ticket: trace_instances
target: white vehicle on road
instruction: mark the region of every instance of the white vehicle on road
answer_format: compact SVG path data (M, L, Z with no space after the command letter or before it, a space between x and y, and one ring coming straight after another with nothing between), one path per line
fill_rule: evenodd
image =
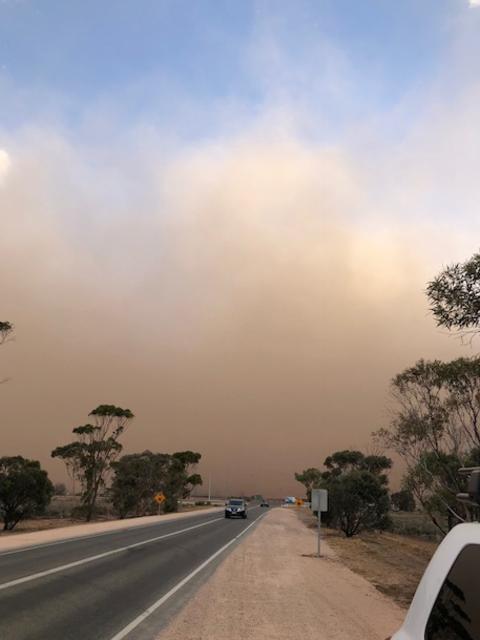
M458 525L445 537L432 558L420 582L403 625L399 631L393 636L391 640L480 640L480 523L468 523ZM477 505L480 495L480 471L476 470L471 474L468 497Z

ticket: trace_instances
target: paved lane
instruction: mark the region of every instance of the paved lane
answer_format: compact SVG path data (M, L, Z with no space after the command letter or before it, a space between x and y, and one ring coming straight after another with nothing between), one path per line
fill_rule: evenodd
M0 554L0 640L112 640L134 620L248 527L263 513L262 509L251 507L248 520L225 520L221 513L189 518L59 543L28 550ZM153 637L153 632L145 632L145 623L122 637L130 639ZM162 606L155 613L157 623L162 614Z

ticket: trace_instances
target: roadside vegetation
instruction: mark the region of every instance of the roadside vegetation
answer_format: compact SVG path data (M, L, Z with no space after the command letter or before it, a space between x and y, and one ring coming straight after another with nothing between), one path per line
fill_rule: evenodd
M390 514L391 526L389 530L394 533L424 540L429 540L438 544L442 540L443 535L433 523L427 514L420 509L411 512L393 511Z
M378 442L394 451L402 458L407 470L403 480L403 488L413 493L416 503L442 535L460 522L479 520L478 507L457 501L456 495L466 491L466 477L459 472L460 468L480 465L480 356L458 358L449 362L420 360L396 376L391 382L391 392L394 403L394 414L390 425L374 434ZM447 329L463 341L472 344L480 331L480 252L464 263L453 264L442 271L426 288L431 310L438 326Z
M3 522L3 530L12 530L21 519L42 513L50 501L54 491L53 485L48 478L46 471L42 470L38 461L29 460L19 456L0 458L0 517Z
M191 451L178 452L171 454L146 452L126 455L112 465L114 475L109 494L116 513L122 518L129 516L141 516L158 512L159 506L154 499L155 495L161 494L165 495L164 512L174 512L178 510L179 501L188 497L195 486L200 485L202 481L201 476L193 472L194 467L200 460L201 454Z
M93 517L97 498L100 491L105 488L108 475L121 452L123 447L119 440L126 428L128 423L134 418L133 413L128 409L123 409L114 405L100 405L89 414L93 422L74 428L72 433L77 437L74 441L66 445L60 446L52 451L52 457L57 457L63 460L71 477L78 480L82 489L82 503L86 520L90 521Z
M340 530L349 538L366 529L386 529L390 523L388 515L390 507L388 491L388 477L385 472L392 467L392 461L385 456L365 455L359 451L345 450L336 452L324 459L324 471L313 468L295 474L295 478L305 486L308 498L313 488L323 488L329 491L329 509L325 516L326 523Z
M373 434L375 451L394 451L403 462L405 472L400 490L389 495L387 473L391 466L391 460L383 455L367 456L355 451L337 452L325 460L323 469L309 468L294 475L304 487L309 500L313 488L329 489L331 507L326 517L328 523L350 538L364 530L401 530L406 533L430 535L444 536L456 523L479 520L479 507L457 500L457 494L466 492L466 478L460 468L480 465L480 356L458 358L450 362L420 360L395 376L391 382L392 416L391 423ZM451 331L463 341L473 342L480 332L480 252L463 264L450 265L426 286L431 311L438 325ZM409 518L400 516L400 512L413 514Z
M178 452L172 454L147 452L127 454L105 468L104 458L97 459L101 469L105 470L93 500L91 485L91 477L98 478L98 472L88 470L88 476L81 465L73 469L71 458L67 458L72 481L78 488L79 494L68 493L63 483L52 484L46 471L42 469L39 462L16 456L0 458L0 517L4 531L12 531L21 521L28 521L23 530L48 528L60 525L65 526L83 521L133 517L180 511L189 508L181 503L188 498L194 487L202 484L201 476L193 470L202 457L200 453L190 451ZM161 494L165 500L160 504L154 499ZM210 502L205 502L197 506L210 506Z
M403 488L412 492L418 505L443 535L458 522L478 520L478 508L458 501L456 495L466 490L466 478L459 473L459 468L480 465L480 434L478 421L480 417L480 357L470 358L462 358L446 363L438 361L420 361L394 378L392 382L392 395L395 401L394 417L390 425L375 434L376 440L397 453L403 461L407 470L403 480Z

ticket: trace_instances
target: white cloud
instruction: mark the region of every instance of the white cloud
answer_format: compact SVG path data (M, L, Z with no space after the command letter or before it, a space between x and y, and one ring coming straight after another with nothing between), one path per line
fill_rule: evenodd
M469 6L472 7L480 7L480 0L469 0Z
M0 148L0 185L3 183L9 171L11 164L10 155L4 150Z

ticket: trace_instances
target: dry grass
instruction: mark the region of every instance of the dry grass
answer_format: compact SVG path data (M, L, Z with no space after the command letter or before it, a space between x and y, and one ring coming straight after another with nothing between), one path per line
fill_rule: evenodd
M365 532L348 540L341 532L323 528L324 538L346 566L364 577L380 591L395 600L400 606L408 607L421 577L437 546L437 542L416 537L387 532ZM298 514L308 527L316 527L316 520L307 510L301 510Z
M18 523L13 531L5 531L0 528L0 537L5 536L10 536L18 534L57 528L62 527L67 527L85 522L81 520L76 520L69 518L62 519L58 518L53 518L43 517L41 518L35 518L23 520Z
M429 539L438 542L442 539L441 533L428 516L428 515L422 512L417 511L412 513L400 512L392 512L390 515L393 526L393 532L400 534L420 537ZM447 528L447 523L440 520L445 529Z
M84 519L72 516L72 512L80 506L80 496L54 496L44 515L23 520L18 523L13 531L4 531L0 529L0 536L8 536L17 534L70 526L84 522ZM99 504L101 513L107 512L107 501L100 497ZM107 515L102 515L100 519L112 519Z

